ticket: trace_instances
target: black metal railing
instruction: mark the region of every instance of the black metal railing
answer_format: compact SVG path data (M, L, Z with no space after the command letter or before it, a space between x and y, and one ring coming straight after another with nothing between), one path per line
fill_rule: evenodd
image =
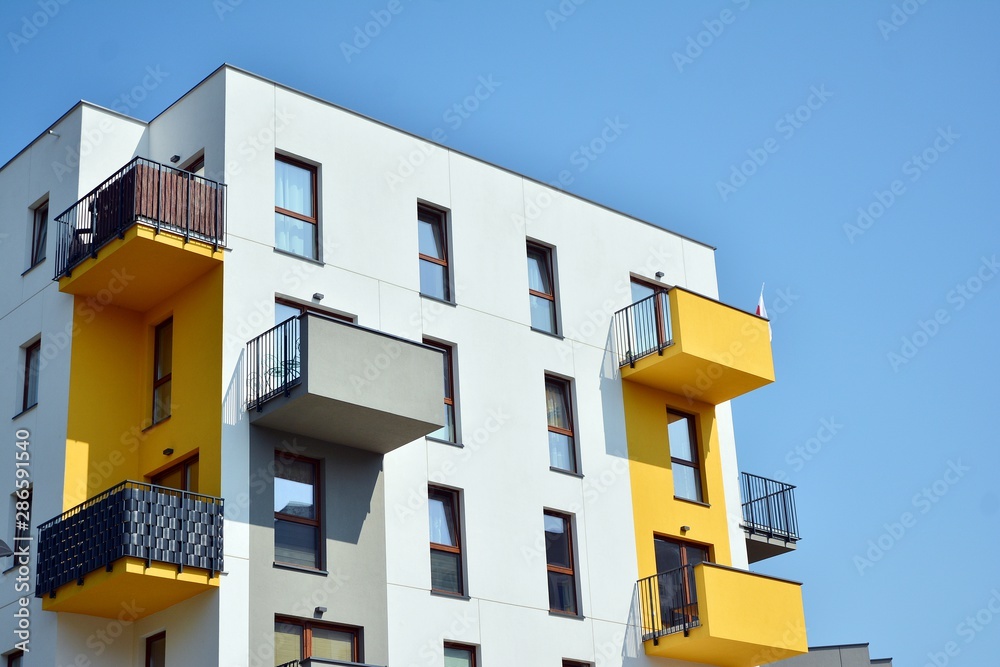
M741 476L742 515L744 528L752 532L765 535L770 538L779 538L791 542L799 540L797 518L794 497L795 486L744 472Z
M35 595L40 597L48 593L52 598L60 586L75 581L82 584L85 575L101 568L111 571L114 562L124 557L145 558L147 567L153 562L175 564L180 572L187 566L211 571L213 576L223 570L223 499L140 482L125 481L44 523L38 528L38 560Z
M699 626L697 596L693 565L686 565L679 568L667 571L639 580L637 584L642 640L656 640L665 635L682 632L687 636L691 628Z
M634 365L636 360L654 353L662 354L662 351L673 343L668 290L661 290L616 312L613 326L619 366Z
M300 325L301 316L296 316L277 325L247 343L246 361L245 365L247 382L246 391L248 410L255 409L260 410L264 402L282 393L287 394L291 388L301 382Z
M142 158L135 158L56 218L58 239L55 279L71 274L72 269L89 257L96 257L99 249L116 238L121 238L130 227L139 224L161 231L167 231L183 236L186 241L194 239L210 244L216 249L226 242L226 185L175 168Z

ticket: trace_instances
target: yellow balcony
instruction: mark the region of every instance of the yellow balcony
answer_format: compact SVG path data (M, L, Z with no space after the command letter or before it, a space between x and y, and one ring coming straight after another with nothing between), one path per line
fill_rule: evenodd
M43 610L75 613L133 620L162 610L184 600L219 586L223 560L223 503L222 499L136 482L124 482L39 526L36 596L43 598Z
M768 322L764 319L678 287L656 293L617 312L614 323L615 346L623 379L712 404L719 404L770 383L775 380L769 333Z
M638 607L642 629L642 638L647 655L716 665L720 667L753 667L805 653L808 649L800 584L714 564L704 563L658 574L639 581L637 585Z
M56 274L62 292L91 298L96 309L110 304L142 312L215 267L222 259L225 240L225 185L137 157L56 218L58 239Z

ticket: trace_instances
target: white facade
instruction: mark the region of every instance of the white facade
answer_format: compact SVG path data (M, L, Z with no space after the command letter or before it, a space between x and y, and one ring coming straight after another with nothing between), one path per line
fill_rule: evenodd
M167 630L167 665L272 666L273 636L254 630L271 626L275 614L309 617L317 605L340 611L374 604L354 597L376 571L387 616L384 628L364 628L364 661L396 667L442 666L445 641L476 646L480 665L560 666L565 658L604 667L680 664L646 656L628 627L638 573L621 382L609 351L611 315L631 302L629 277L642 277L718 297L712 248L231 67L222 67L148 125L87 104L79 105L0 170L0 212L6 234L0 246L0 263L8 269L0 299L0 336L6 343L0 401L12 415L19 413L24 344L40 333L44 351L56 345L41 371L39 406L11 421L8 443L20 427L32 432L33 527L61 512L65 438L73 300L52 281L56 234L50 230L46 262L23 275L30 208L48 193L53 218L136 155L166 164L177 154L182 164L203 150L206 175L228 186L228 238L224 263L223 376L204 380L218 383L222 441L222 496L226 499L225 570L220 587L135 622L47 611L32 597L29 665L144 665L145 636ZM273 326L276 296L316 303L313 293L323 294L322 306L354 316L359 325L416 341L427 338L454 345L459 446L422 438L385 455L369 520L383 523L365 527L384 534L384 560L351 570L329 561L326 576L282 572L257 559L256 541L270 539L270 527L249 521L253 503L269 504L250 481L263 472L252 464L250 426L242 392L242 361L247 341ZM275 251L274 156L277 152L318 166L319 262ZM427 493L429 483L460 490L467 597L459 599L431 593ZM580 617L568 618L548 611L543 519L545 509L572 514ZM415 212L418 201L447 210L453 305L421 296ZM544 374L572 379L580 476L550 470L547 441ZM561 337L530 329L525 241L535 241L553 247ZM746 568L734 435L728 403L716 411L734 567ZM13 649L16 569L0 577L0 650ZM295 609L263 609L253 601L273 586L302 603ZM13 491L14 457L0 459L0 479ZM81 154L79 167L58 168L74 150ZM357 625L347 610L344 617L323 616L324 621ZM6 515L0 533L9 542L15 531Z

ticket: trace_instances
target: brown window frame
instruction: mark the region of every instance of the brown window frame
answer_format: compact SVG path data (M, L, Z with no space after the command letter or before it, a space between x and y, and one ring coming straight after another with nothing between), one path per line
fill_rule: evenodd
M274 624L281 623L302 627L302 644L301 648L302 660L310 659L312 655L312 630L316 628L349 634L353 635L352 662L363 663L361 639L362 628L321 621L303 619L289 616L275 615Z
M475 646L456 642L446 641L442 644L444 649L449 649L467 651L469 654L471 659L469 667L476 667L477 663L477 649Z
M275 204L274 212L314 225L314 235L313 242L315 251L313 257L301 256L316 260L320 259L319 254L319 232L318 209L318 166L275 152L275 161L291 165L306 170L310 173L311 185L311 207L313 215L309 216L286 209ZM283 252L296 253L278 248Z
M162 480L179 469L182 470L183 488L177 490L197 493L199 489L192 489L188 488L189 482L189 472L190 466L199 462L199 456L196 452L196 454L174 464L158 472L150 477L150 483L157 486L165 486L162 482Z
M431 439L454 443L458 442L458 431L457 414L455 398L454 346L430 339L422 339L423 344L442 351L448 379L448 384L445 388L443 403L447 406L446 411L450 411L452 428L451 438L446 440L430 435Z
M707 499L700 453L700 440L698 436L697 415L667 407L667 413L687 419L692 455L694 459L690 461L673 456L673 448L670 446L670 453L671 465L680 465L694 469L698 483L699 498L694 499L686 498L677 495L675 490L674 497L678 500L701 503L707 503ZM668 448L669 446L669 435L668 437Z
M574 611L566 611L553 608L551 597L549 601L549 613L577 617L581 615L580 608L580 597L578 587L578 580L576 572L576 560L574 551L575 543L573 532L573 523L571 515L553 510L544 510L543 515L559 519L564 522L564 529L567 536L567 545L569 561L569 568L549 563L547 553L546 557L547 585L549 573L565 574L571 577L573 585Z
M47 236L49 223L49 201L47 197L43 202L39 204L32 209L32 239L31 254L29 262L29 269L36 266L46 259ZM39 233L40 229L44 231L44 235L40 237Z
M434 495L447 497L452 509L455 522L454 530L457 546L446 545L430 541L430 552L438 551L458 555L458 592L433 588L433 575L431 590L435 593L462 597L466 595L465 559L462 536L462 521L460 495L460 491L436 485L428 485L428 498Z
M19 667L19 664L15 664L16 659L22 659L20 664L23 664L24 651L18 650L7 656L6 663L7 667Z
M564 659L562 662L562 667L593 667L592 663L582 662L583 661Z
M304 303L281 297L275 297L275 303L299 310L300 315L308 313L316 314L325 317L339 320L353 324L356 324L356 317L343 314L312 304Z
M160 419L156 419L157 411L157 389L166 384L172 381L173 353L173 317L171 316L157 324L154 329L153 345L154 349L153 370L151 424L157 424L169 419L172 413L172 402L171 405L171 413L167 414ZM168 324L171 328L171 367L169 372L158 378L156 376L159 365L160 334ZM171 399L172 397L172 386L171 388Z
M666 285L645 279L631 276L630 283L639 285L653 290L654 314L656 320L657 342L659 348L671 341L667 331L667 320L668 313L664 305L664 297L660 295L670 291Z
M38 384L40 380L40 359L41 339L40 339L24 347L24 362L22 396L22 412L26 411L38 404ZM29 404L32 369L33 362L35 366L35 391L34 402Z
M443 259L424 254L418 251L418 259L444 267L444 302L453 303L451 284L450 248L448 236L448 212L427 204L418 203L417 212L418 226L421 221L427 222L440 228L441 248ZM441 300L436 296L424 293L421 285L420 295Z
M154 667L151 663L152 656L150 648L153 643L161 639L165 642L166 640L166 631L162 631L146 638L145 644L144 667Z
M529 295L544 299L552 302L553 322L553 331L548 331L541 329L537 329L532 326L532 329L559 336L560 328L556 295L557 291L555 278L554 255L552 247L535 242L527 241L526 246L526 256L530 257L533 252L540 254L545 258L545 267L551 291L551 293L542 292L531 288L528 289Z
M321 570L325 556L321 489L322 479L322 464L320 460L294 454L280 450L275 450L275 459L278 466L290 460L304 461L314 465L313 492L315 519L309 519L274 511L274 519L316 527L315 564L312 568L299 564L286 562L275 559L275 563L286 567ZM276 472L281 468L276 466Z
M680 567L685 568L682 579L684 587L685 600L696 600L696 583L693 578L693 566L698 563L691 564L688 557L688 549L696 549L704 552L705 558L702 562L714 563L714 556L710 545L691 541L665 535L654 534L654 555L656 540L676 545L680 548L679 550L681 565ZM683 613L684 617L688 623L698 620L697 605L695 601L693 610L685 609Z
M547 431L569 437L572 460L572 465L569 469L553 466L550 458L550 468L575 473L579 473L579 464L575 428L572 384L571 380L550 374L545 374L546 394L550 385L560 386L567 410L567 421L571 428L567 429L553 425L547 421Z
M198 171L204 170L205 166L205 158L203 152L202 154L190 162L185 166L181 168L181 170L190 174L197 176Z

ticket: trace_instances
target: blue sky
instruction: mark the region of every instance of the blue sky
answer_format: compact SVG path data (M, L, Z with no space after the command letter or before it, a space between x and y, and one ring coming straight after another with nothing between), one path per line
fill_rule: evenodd
M1000 3L938 0L811 2L720 0L697 2L554 0L466 3L438 0L348 2L232 0L160 1L5 0L0 7L1 164L81 98L149 119L226 61L421 135L443 132L445 144L548 182L563 177L566 189L716 246L721 299L753 310L763 280L773 327L777 383L734 401L741 469L796 483L802 541L798 552L761 563L758 570L803 582L810 644L871 642L872 653L908 665L989 665L1000 651L1000 589L1000 457L996 427L998 359L995 329L1000 311L997 102L1000 88ZM612 124L615 137L599 154L580 151Z

